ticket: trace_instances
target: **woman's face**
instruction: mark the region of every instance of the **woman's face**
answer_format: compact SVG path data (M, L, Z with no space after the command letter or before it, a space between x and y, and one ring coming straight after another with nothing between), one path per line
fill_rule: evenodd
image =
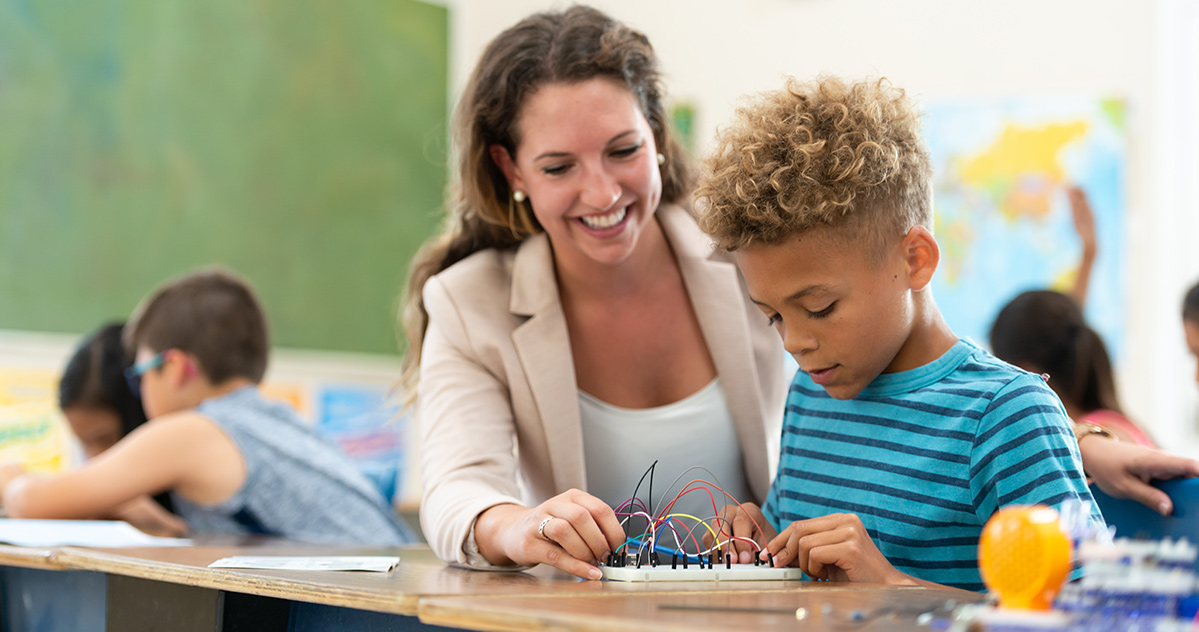
M632 253L643 230L654 218L662 188L654 135L634 95L621 85L606 79L593 79L575 83L546 84L528 97L517 122L519 141L514 157L499 145L491 146L491 157L506 175L512 189L524 191L535 216L548 235L560 261L620 264Z
M1195 378L1197 383L1199 383L1199 322L1192 320L1183 319L1186 342L1191 353L1195 356L1197 361Z
M97 407L71 406L64 409L63 412L72 430L79 440L87 458L93 458L116 444L122 437L122 428L120 418L116 411L108 408Z

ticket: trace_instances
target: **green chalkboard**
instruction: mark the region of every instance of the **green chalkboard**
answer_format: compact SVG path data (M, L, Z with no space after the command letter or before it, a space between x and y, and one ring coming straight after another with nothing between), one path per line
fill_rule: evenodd
M26 0L0 3L0 329L69 332L89 331L105 319L126 317L140 298L162 280L203 264L222 263L252 280L267 309L276 346L397 354L394 312L409 260L437 223L446 179L448 19L446 7L408 0L91 0L84 2Z

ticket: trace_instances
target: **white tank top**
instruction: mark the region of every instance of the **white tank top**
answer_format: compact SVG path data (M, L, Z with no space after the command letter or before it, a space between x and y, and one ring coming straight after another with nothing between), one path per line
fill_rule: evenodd
M611 405L579 390L579 396L588 492L616 508L630 499L639 480L652 463L657 460L653 476L653 511L658 514L692 479L703 479L717 484L742 502L753 500L748 491L742 453L727 403L717 378L699 391L679 401L660 407L645 409L627 409ZM704 491L692 491L678 500L670 511L708 519L714 516L712 498ZM692 466L704 466L720 481L701 470L690 471L662 498L676 477ZM648 475L637 494L642 501L650 501ZM731 502L712 487L717 509ZM632 530L639 533L646 523L637 521L630 524L641 526ZM694 521L684 520L686 528L692 526Z

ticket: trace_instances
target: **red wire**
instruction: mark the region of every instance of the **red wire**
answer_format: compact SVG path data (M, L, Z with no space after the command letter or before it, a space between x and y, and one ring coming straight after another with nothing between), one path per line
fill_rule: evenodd
M661 515L665 516L670 515L670 510L675 502L685 494L698 489L702 489L708 493L712 501L714 516L718 513L715 500L710 489L702 486L692 487L690 486L697 483L709 485L719 491L726 497L744 511L744 508L741 502L717 485L706 480L702 479L694 479L685 485L683 490L672 499L662 511ZM760 533L764 533L762 528L748 512L744 512ZM726 521L721 519L722 525L720 534L724 534ZM731 527L727 536L732 537ZM760 547L764 549L767 547Z

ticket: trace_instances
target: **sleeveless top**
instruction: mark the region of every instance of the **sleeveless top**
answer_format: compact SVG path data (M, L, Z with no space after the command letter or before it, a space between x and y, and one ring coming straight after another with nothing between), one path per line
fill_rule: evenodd
M1101 409L1092 412L1080 419L1079 423L1089 423L1109 430L1119 430L1126 434L1135 444L1151 448L1158 447L1150 436L1134 422L1122 414L1111 410Z
M647 409L628 409L611 405L579 390L579 397L588 492L616 509L630 499L643 473L656 461L651 500L648 475L636 495L658 513L693 479L707 480L720 486L740 502L751 501L742 455L729 408L718 378L699 391L674 403ZM686 514L705 520L714 516L713 497L717 509L732 502L713 487L711 496L705 491L691 491L675 502L670 514ZM691 466L703 466L712 472L693 470L683 474ZM680 475L684 476L667 492L667 487ZM627 510L618 511L618 518L624 520ZM636 520L629 524L644 526L644 521ZM691 526L695 521L684 520L685 526Z
M415 541L409 528L401 521L379 492L337 447L304 424L296 412L284 404L264 400L256 387L248 386L202 402L195 411L216 423L236 445L245 462L246 478L241 488L230 498L216 505L200 505L171 492L176 509L193 533L241 534L258 533L307 542L374 545L397 545Z

